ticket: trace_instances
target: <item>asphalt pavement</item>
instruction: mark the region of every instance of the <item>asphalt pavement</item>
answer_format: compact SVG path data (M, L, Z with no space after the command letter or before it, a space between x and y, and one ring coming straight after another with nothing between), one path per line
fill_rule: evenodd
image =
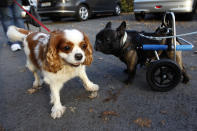
M134 81L132 85L125 86L123 82L127 76L123 71L126 67L119 59L111 55L107 55L94 51L94 60L91 66L87 68L88 77L95 83L99 84L100 88L98 97L94 99L89 99L88 94L83 87L82 82L77 78L71 80L65 84L61 92L61 103L67 107L65 114L59 119L52 119L50 116L51 105L49 103L49 96L50 90L46 84L41 90L34 94L28 94L27 91L32 86L33 80L33 75L25 67L25 59L24 51L12 52L6 44L6 39L0 25L0 131L6 130L11 131L197 131L197 54L194 52L197 51L197 35L188 36L184 38L196 45L192 51L183 52L183 60L191 80L187 85L181 83L175 88L168 92L157 92L150 90L145 78L146 68L139 68ZM145 21L139 22L135 21L133 14L123 14L120 16L113 16L97 17L83 22L79 22L73 19L63 19L59 22L55 22L48 20L44 20L44 23L50 30L71 28L75 28L85 32L89 37L93 46L95 41L95 36L105 25L110 20L113 24L113 28L117 28L124 19L127 23L127 29L152 32L160 25L160 20L149 17ZM176 24L177 26L177 34L197 31L197 15L193 21L188 21L178 20ZM30 27L35 31L39 29Z

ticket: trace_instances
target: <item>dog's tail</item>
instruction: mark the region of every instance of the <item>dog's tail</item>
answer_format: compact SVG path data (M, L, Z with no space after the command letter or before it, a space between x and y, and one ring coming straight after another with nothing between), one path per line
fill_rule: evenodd
M30 31L20 28L17 27L12 25L13 26L9 26L7 31L7 35L10 40L11 41L16 42L14 41L19 41L23 42L24 38L30 33Z

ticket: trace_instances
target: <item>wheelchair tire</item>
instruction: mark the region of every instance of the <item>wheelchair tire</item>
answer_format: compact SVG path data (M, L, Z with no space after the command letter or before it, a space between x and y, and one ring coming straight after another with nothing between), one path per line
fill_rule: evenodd
M165 92L170 90L177 86L181 79L181 71L179 67L173 60L167 59L160 59L162 60L158 60L151 63L150 64L147 69L146 76L147 81L152 90L156 91Z

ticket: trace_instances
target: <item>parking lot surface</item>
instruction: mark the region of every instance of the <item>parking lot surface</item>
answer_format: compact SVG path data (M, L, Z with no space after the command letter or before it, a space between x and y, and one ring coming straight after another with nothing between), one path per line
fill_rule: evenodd
M146 71L145 67L138 69L134 82L127 87L123 82L127 76L123 71L126 67L119 59L111 55L107 55L94 51L94 60L91 66L87 67L87 73L89 78L100 86L99 96L94 99L89 99L88 94L83 87L82 82L77 78L67 82L61 92L61 103L67 107L67 109L63 116L59 119L52 119L50 116L51 105L49 103L49 98L50 90L46 84L41 90L34 94L28 94L27 91L32 86L33 80L33 75L25 67L25 56L23 51L11 52L9 47L5 45L6 40L1 27L0 28L0 113L0 130L21 131L197 131L197 54L194 52L197 51L197 35L183 37L187 40L192 42L195 46L192 51L183 52L183 60L191 80L187 85L181 83L175 88L168 92L155 92L150 90L145 77ZM50 30L70 28L76 28L87 33L93 46L95 41L95 36L105 25L110 20L113 24L113 28L117 28L124 19L127 23L127 29L141 31L153 32L160 24L160 20L156 19L150 17L144 21L140 22L135 21L133 14L122 14L121 16L115 17L107 16L94 18L87 21L81 22L71 19L64 19L60 22L53 22L45 19L44 23ZM178 20L176 24L178 34L197 31L197 15L193 21L188 21ZM38 30L37 28L31 27L32 30Z

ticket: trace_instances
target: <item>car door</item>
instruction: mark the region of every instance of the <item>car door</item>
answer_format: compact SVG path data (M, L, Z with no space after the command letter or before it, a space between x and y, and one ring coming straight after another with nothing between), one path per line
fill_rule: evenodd
M103 0L86 0L86 1L90 7L93 12L100 12L102 9L102 4Z
M101 10L108 11L113 11L115 6L115 0L100 0L101 2Z

